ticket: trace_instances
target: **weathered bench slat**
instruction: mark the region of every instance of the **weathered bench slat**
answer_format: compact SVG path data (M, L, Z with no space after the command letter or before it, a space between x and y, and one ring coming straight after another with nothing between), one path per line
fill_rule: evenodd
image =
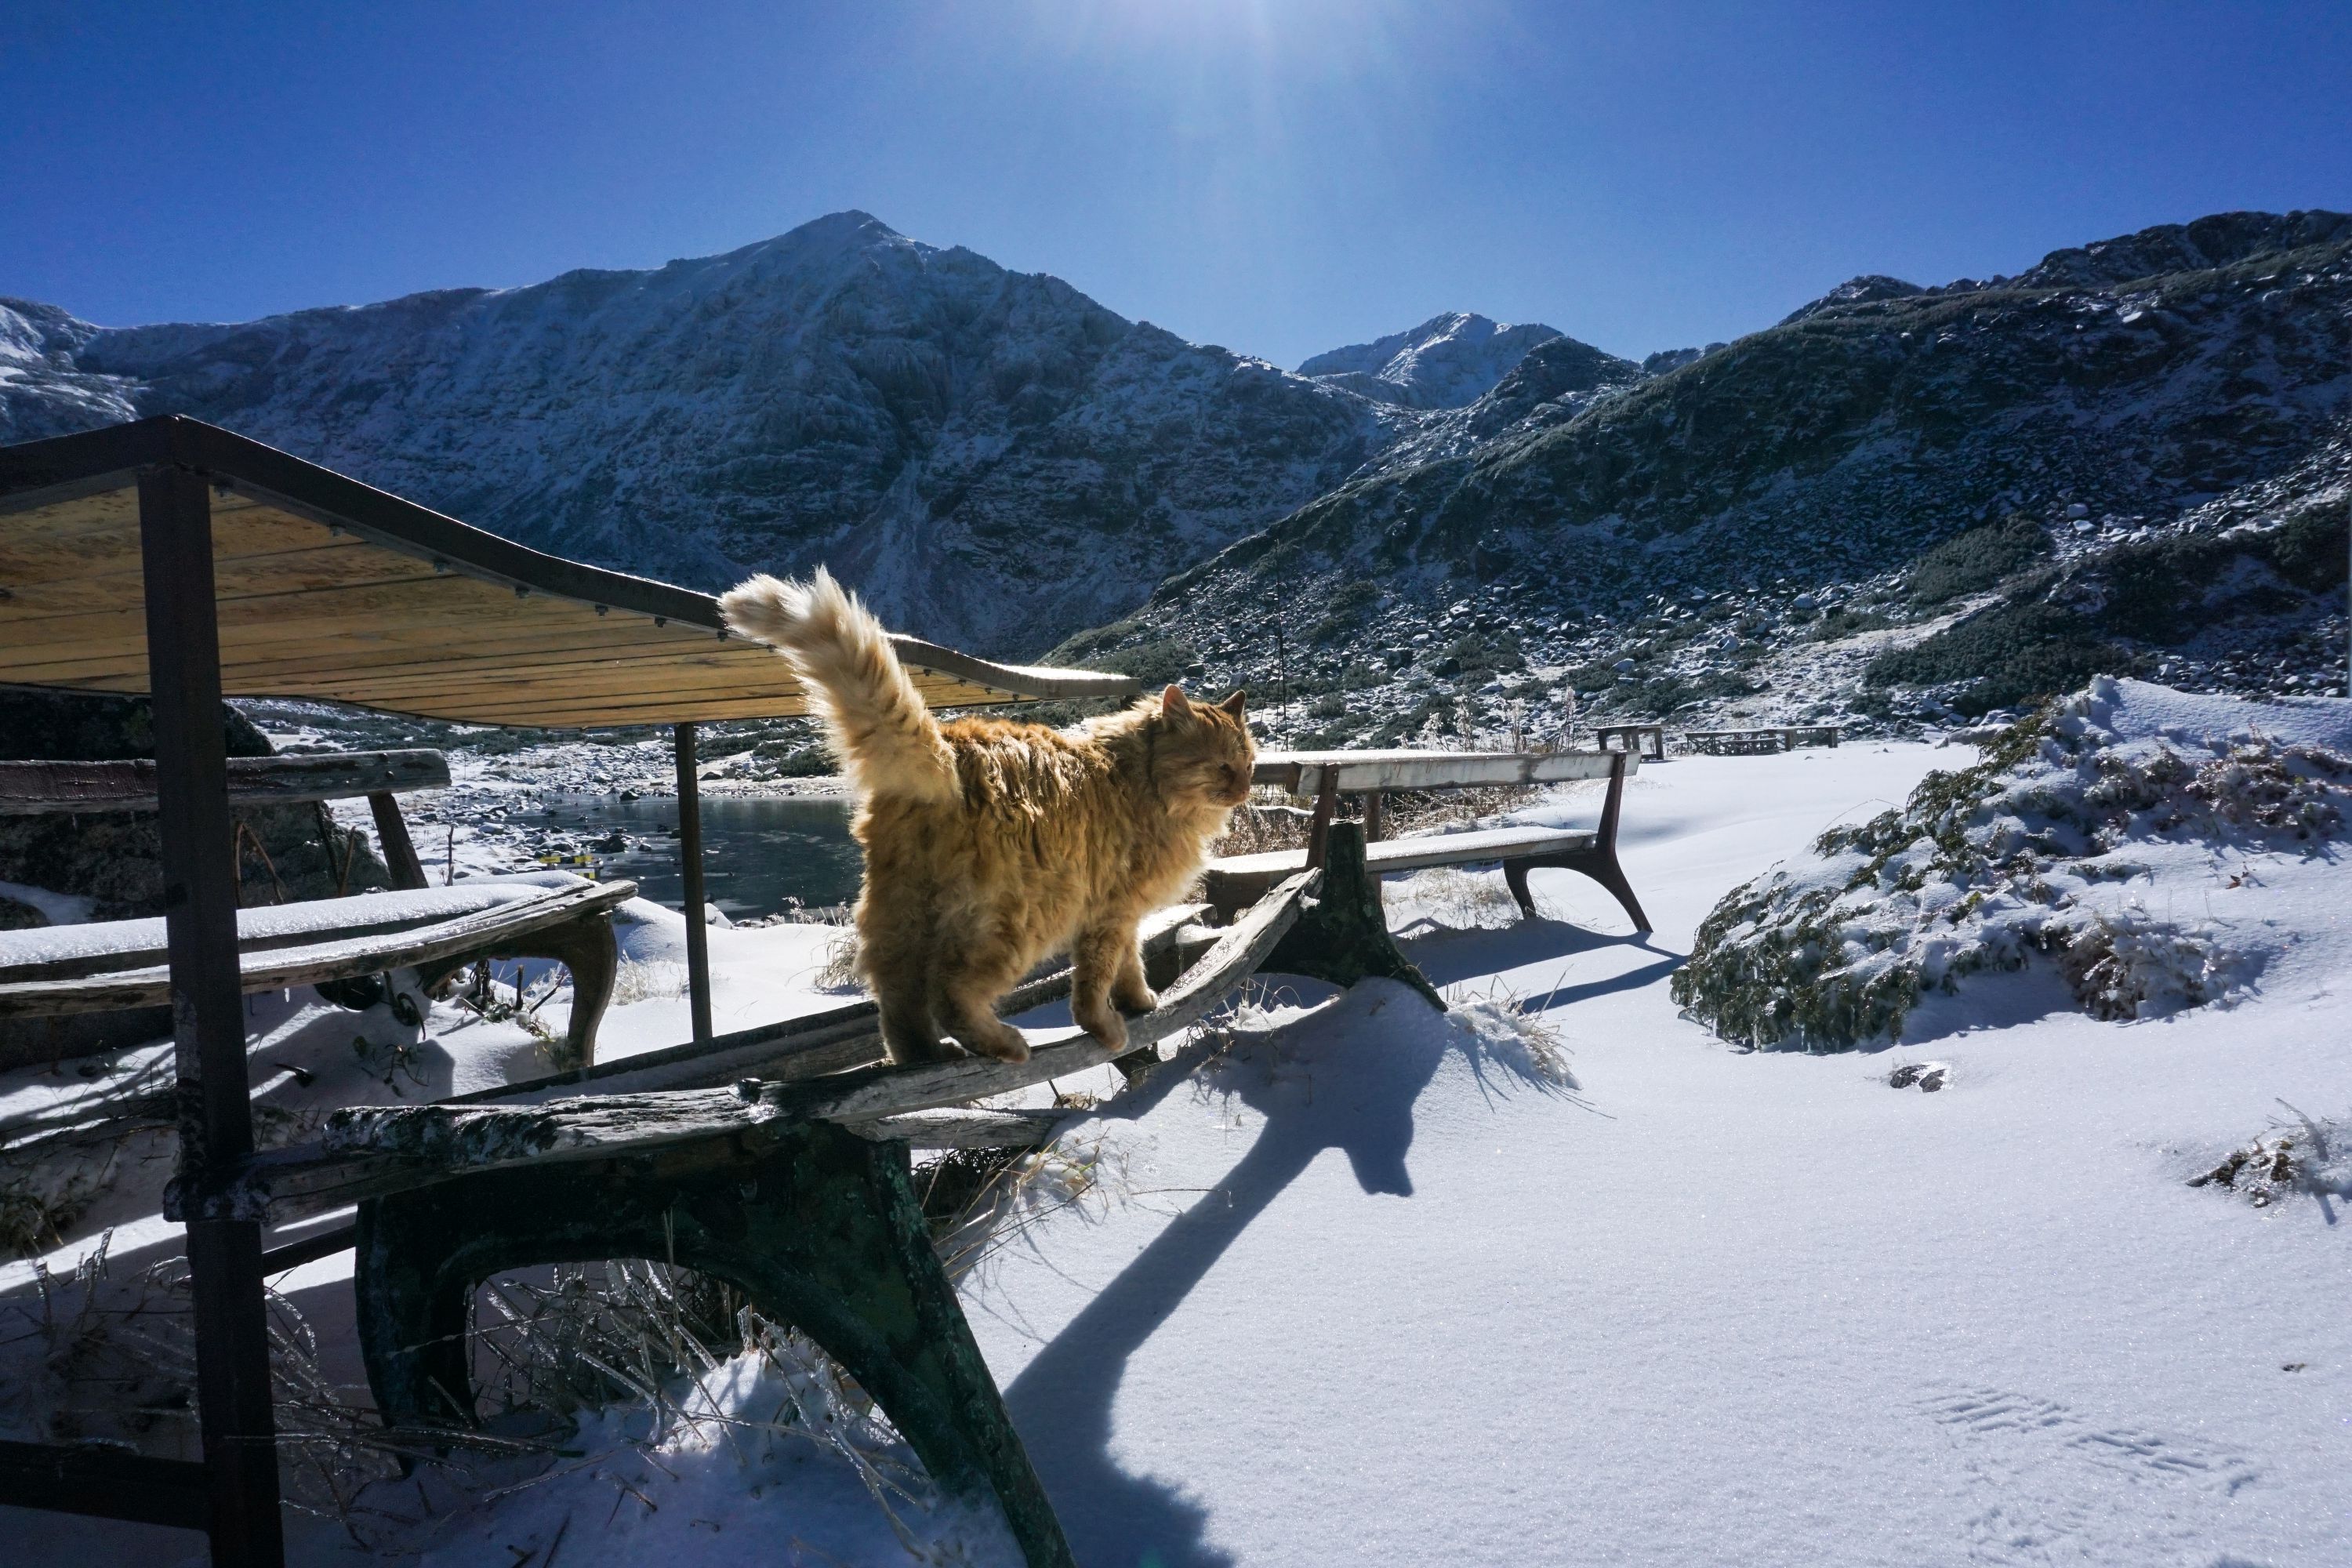
M974 1109L953 1109L914 1112L866 1121L844 1123L849 1131L876 1140L898 1140L917 1149L1034 1149L1049 1142L1055 1128L1074 1113L1067 1110L1003 1110Z
M389 904L412 895L382 894L278 908L311 913L332 904L352 904L349 915L362 921L354 931L319 929L284 939L297 945L257 947L241 954L241 986L247 994L413 967L512 941L612 909L635 895L635 883L618 881L564 888L495 903L484 909L420 924L414 921L368 921L369 906ZM59 963L85 967L83 973L0 980L0 1016L42 1016L153 1006L170 1000L170 971L161 953L140 948L128 955L136 967L87 970L103 955L79 954ZM17 966L40 971L43 963Z
M1366 870L1375 876L1434 867L1568 854L1594 848L1599 836L1591 829L1506 828L1455 834L1433 835L1388 840L1366 846ZM1234 910L1253 901L1278 879L1306 866L1308 851L1303 847L1223 858L1211 862L1203 885L1212 904Z
M487 880L412 892L373 893L241 909L237 912L238 946L247 952L317 944L324 941L388 936L438 922L469 918L512 904L542 900L547 889L526 883ZM120 973L167 963L164 921L152 918L0 931L0 984Z
M438 1104L527 1103L577 1095L591 1088L600 1093L634 1093L725 1087L748 1077L773 1080L808 1078L868 1064L882 1058L877 1006L863 997L829 1008L689 1044L602 1062L585 1072L557 1074L445 1098ZM1186 903L1147 915L1139 931L1139 944L1146 956L1178 948L1210 906ZM1010 1017L1065 996L1070 985L1070 972L1066 964L1024 982L999 1002L999 1012Z
M1436 834L1386 840L1366 846L1367 867L1375 872L1387 873L1443 865L1465 865L1526 855L1551 853L1590 847L1597 838L1593 830L1510 827L1451 834ZM1211 862L1210 876L1279 875L1304 868L1307 851L1300 847L1221 858Z
M1343 795L1377 791L1538 784L1608 778L1615 767L1614 753L1567 752L1554 753L1501 752L1360 752L1260 753L1253 781L1311 797L1329 787ZM1639 758L1627 758L1627 772L1638 771Z
M208 1175L202 1192L168 1191L165 1210L170 1217L288 1220L372 1196L423 1185L455 1173L555 1159L593 1158L717 1135L758 1136L761 1131L814 1120L857 1122L961 1104L1088 1069L1170 1037L1197 1022L1262 962L1298 918L1300 902L1318 876L1304 871L1257 905L1166 993L1151 1013L1129 1020L1129 1041L1116 1052L1076 1028L1033 1039L1031 1058L1019 1064L976 1058L915 1067L874 1066L821 1078L763 1085L750 1098L730 1089L599 1096L530 1105L447 1105L351 1109L335 1113L319 1141L256 1155Z
M385 752L228 759L228 800L232 806L281 805L448 787L450 776L446 757L439 752L419 749ZM152 760L105 761L0 761L0 816L125 811L152 812L157 808L155 765Z

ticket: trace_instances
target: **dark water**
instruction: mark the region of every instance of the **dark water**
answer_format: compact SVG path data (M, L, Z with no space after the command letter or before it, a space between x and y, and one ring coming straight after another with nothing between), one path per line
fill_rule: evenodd
M794 900L812 907L846 903L856 899L861 877L860 852L849 834L847 802L837 797L706 797L700 802L707 898L733 919L775 913ZM551 815L530 819L577 836L593 844L616 830L630 842L626 851L591 850L601 877L634 879L642 895L674 909L684 902L676 799L651 797L627 802L606 796L560 796Z

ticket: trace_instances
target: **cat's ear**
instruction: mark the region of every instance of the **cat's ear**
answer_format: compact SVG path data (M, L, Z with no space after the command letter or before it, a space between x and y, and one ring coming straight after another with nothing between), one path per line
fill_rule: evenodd
M1219 705L1225 712L1236 719L1243 718L1245 703L1245 690L1237 689Z
M1185 719L1192 716L1192 705L1178 685L1170 682L1161 693L1161 711L1164 716L1173 719Z

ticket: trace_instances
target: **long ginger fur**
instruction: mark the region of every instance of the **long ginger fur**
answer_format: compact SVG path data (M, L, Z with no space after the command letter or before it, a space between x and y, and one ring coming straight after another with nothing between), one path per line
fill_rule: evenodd
M1177 686L1071 732L989 718L940 721L929 711L875 616L821 568L805 584L755 575L720 598L729 626L778 648L803 679L859 800L852 828L865 853L865 881L856 910L860 971L878 1001L886 1051L899 1063L938 1059L942 1030L968 1050L1016 1062L1029 1054L1021 1032L995 1017L994 1003L1041 960L1066 951L1073 956L1072 1016L1108 1047L1122 1047L1127 1031L1121 1014L1156 1006L1136 942L1139 920L1185 889L1250 787L1255 754L1239 691L1215 706L1191 701Z

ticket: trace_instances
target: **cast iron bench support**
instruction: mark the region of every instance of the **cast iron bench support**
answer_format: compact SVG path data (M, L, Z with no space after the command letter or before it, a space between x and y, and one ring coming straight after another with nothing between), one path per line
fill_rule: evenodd
M356 1239L357 1325L370 1384L383 1419L392 1426L468 1426L477 1423L466 1330L475 1288L502 1270L635 1256L690 1268L739 1289L763 1316L805 1333L872 1395L943 1492L965 1500L993 1498L1032 1568L1072 1568L1070 1551L935 1253L909 1179L907 1144L865 1138L830 1123L805 1123L757 1148L726 1135L637 1155L485 1172L361 1203Z
M1598 826L1591 844L1554 852L1507 858L1502 862L1507 882L1525 918L1535 919L1536 910L1528 879L1529 870L1539 867L1573 869L1599 883L1618 900L1638 931L1646 933L1654 930L1618 860L1616 850L1626 763L1624 753L1616 754Z

